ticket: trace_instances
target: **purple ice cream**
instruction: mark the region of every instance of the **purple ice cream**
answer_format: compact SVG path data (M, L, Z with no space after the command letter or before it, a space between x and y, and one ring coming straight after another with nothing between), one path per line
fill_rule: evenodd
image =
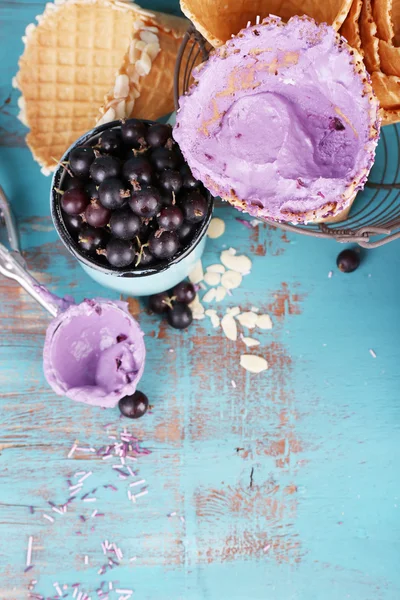
M143 339L143 333L135 319L129 314L126 303L101 299L86 300L78 305L72 304L52 321L47 330L43 354L45 375L48 382L55 392L60 395L65 395L74 400L97 406L114 407L123 396L133 394L144 370L145 356L145 347Z
M292 17L286 25L276 17L268 17L262 24L247 28L214 52L194 73L195 81L187 96L181 97L174 135L193 173L214 195L218 195L254 216L278 220L304 223L332 217L348 207L359 189L363 187L374 159L379 133L378 105L360 56L330 26L317 24L308 17Z

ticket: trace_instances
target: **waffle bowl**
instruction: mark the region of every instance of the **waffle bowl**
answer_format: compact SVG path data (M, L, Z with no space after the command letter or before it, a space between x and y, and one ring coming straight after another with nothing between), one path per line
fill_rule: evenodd
M289 231L318 238L333 239L341 243L356 243L362 247L369 248L378 247L400 237L400 126L396 124L382 128L375 162L364 190L359 192L346 219L338 222L301 225L297 225L265 219L261 219L268 224ZM199 32L191 25L184 37L177 58L174 81L174 92L175 108L179 109L179 97L188 90L192 82L192 71L195 66L208 58L211 47Z

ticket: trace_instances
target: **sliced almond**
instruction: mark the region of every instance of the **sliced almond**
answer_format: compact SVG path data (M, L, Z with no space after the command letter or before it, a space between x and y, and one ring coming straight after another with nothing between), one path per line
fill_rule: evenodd
M99 120L97 123L97 126L100 125L110 122L114 120L115 120L115 112L114 108L110 107Z
M252 373L259 373L268 369L268 363L266 359L262 357L255 355L247 354L243 354L240 358L240 365L246 370Z
M142 76L148 75L151 69L152 63L152 62L148 54L144 51L143 51L140 59L135 63L135 67L139 75Z
M257 314L250 311L246 311L248 312L244 312L237 316L237 318L241 325L249 329L251 329L255 328L257 322L258 316Z
M212 239L216 239L223 235L225 231L225 222L221 219L216 217L216 218L211 219L211 221L208 229L207 232L208 237Z
M228 270L222 275L221 282L222 286L226 288L227 289L234 289L238 287L239 287L242 282L242 275L238 272L230 270Z
M208 303L208 302L212 302L215 299L216 295L216 289L214 288L212 288L203 296L202 301Z
M218 302L220 302L225 298L226 294L226 290L224 287L220 286L216 289L216 293L215 300Z
M220 325L220 320L218 316L216 311L213 309L209 309L205 311L205 314L209 317L214 328L218 328Z
M246 274L250 272L252 266L252 262L247 256L243 255L236 255L236 250L231 248L228 250L224 250L221 254L221 261L226 268L233 271L243 274Z
M204 280L207 285L214 286L218 286L221 281L221 276L219 273L215 273L207 271L204 277Z
M221 264L215 264L208 266L206 269L207 272L223 274L225 271L225 267Z
M260 341L250 337L243 337L242 340L247 347L254 347L260 345Z
M237 325L235 320L231 315L227 314L222 318L221 322L221 326L223 330L223 331L227 338L233 341L237 341Z
M138 50L142 52L146 47L146 43L144 41L140 40L138 40L135 45Z
M154 42L146 45L145 51L148 54L152 61L154 61L160 51L160 46L159 42Z
M126 105L125 100L121 99L115 106L115 118L118 119L123 119L126 115Z
M272 329L273 326L271 318L268 314L261 314L263 315L258 315L256 325L258 328L266 330L271 329Z
M239 307L235 306L237 307L231 307L226 310L226 314L229 314L234 317L239 315L241 311Z
M253 312L258 313L259 313L260 309L256 307L252 306L250 310Z
M205 310L199 299L199 297L197 293L196 296L193 302L189 305L192 311L193 319L198 320L204 319L205 317Z
M203 279L204 276L202 264L201 260L199 260L194 266L192 270L189 274L189 279L192 284L196 284L200 283Z
M134 40L130 43L128 57L129 57L129 61L133 66L137 59L139 59L141 51L139 51L136 47L136 40Z
M138 31L143 29L145 27L145 23L142 20L138 19L135 22L134 20L133 27L134 31Z
M146 44L159 43L159 39L155 32L154 33L148 30L141 30L140 33L140 39L146 43Z
M128 101L126 101L125 115L126 117L130 117L132 113L135 101L136 100L132 99Z

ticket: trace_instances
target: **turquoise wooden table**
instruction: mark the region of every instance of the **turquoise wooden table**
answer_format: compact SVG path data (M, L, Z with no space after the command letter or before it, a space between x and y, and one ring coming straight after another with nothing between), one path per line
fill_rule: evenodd
M288 234L261 225L247 229L228 206L219 206L216 213L226 221L225 236L208 242L204 266L217 262L221 251L232 246L252 259L254 266L241 287L219 305L220 315L229 306L256 307L272 316L273 330L254 333L262 344L251 351L269 359L270 370L254 376L238 364L245 345L231 342L205 318L186 332L175 332L147 313L142 303L131 300L129 304L145 329L148 359L141 387L149 396L154 410L136 423L120 419L117 410L98 410L55 396L43 380L41 352L48 316L10 281L0 281L0 600L48 597L159 600L398 600L400 596L400 392L400 261L399 242L368 252L357 272L344 276L334 267L339 245ZM41 174L24 143L24 128L16 121L17 94L11 87L25 26L43 9L43 2L3 0L0 5L1 31L0 64L0 180L17 213L25 257L36 276L58 294L72 293L77 300L98 295L117 297L91 282L58 241L49 217L48 198L50 181ZM122 465L118 456L103 460L104 447L117 444L124 427L149 451ZM159 1L155 8L177 10L177 4ZM138 495L135 504L128 499L128 490ZM32 568L26 570L30 543Z

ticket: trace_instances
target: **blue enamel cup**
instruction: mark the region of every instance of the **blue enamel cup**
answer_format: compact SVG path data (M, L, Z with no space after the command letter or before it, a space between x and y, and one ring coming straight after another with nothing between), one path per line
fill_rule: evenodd
M130 296L146 296L168 290L186 278L203 253L206 241L206 234L213 210L213 199L209 195L209 210L206 218L199 226L192 240L180 249L178 253L169 261L141 269L118 268L103 264L95 258L83 253L69 232L64 223L60 206L58 190L63 188L63 179L65 175L65 170L61 165L53 175L50 197L52 219L57 232L61 240L70 253L75 257L88 275L99 284ZM61 163L67 162L71 151L76 147L89 143L103 131L107 129L120 127L120 121L115 121L97 127L85 134L74 143L63 156Z

